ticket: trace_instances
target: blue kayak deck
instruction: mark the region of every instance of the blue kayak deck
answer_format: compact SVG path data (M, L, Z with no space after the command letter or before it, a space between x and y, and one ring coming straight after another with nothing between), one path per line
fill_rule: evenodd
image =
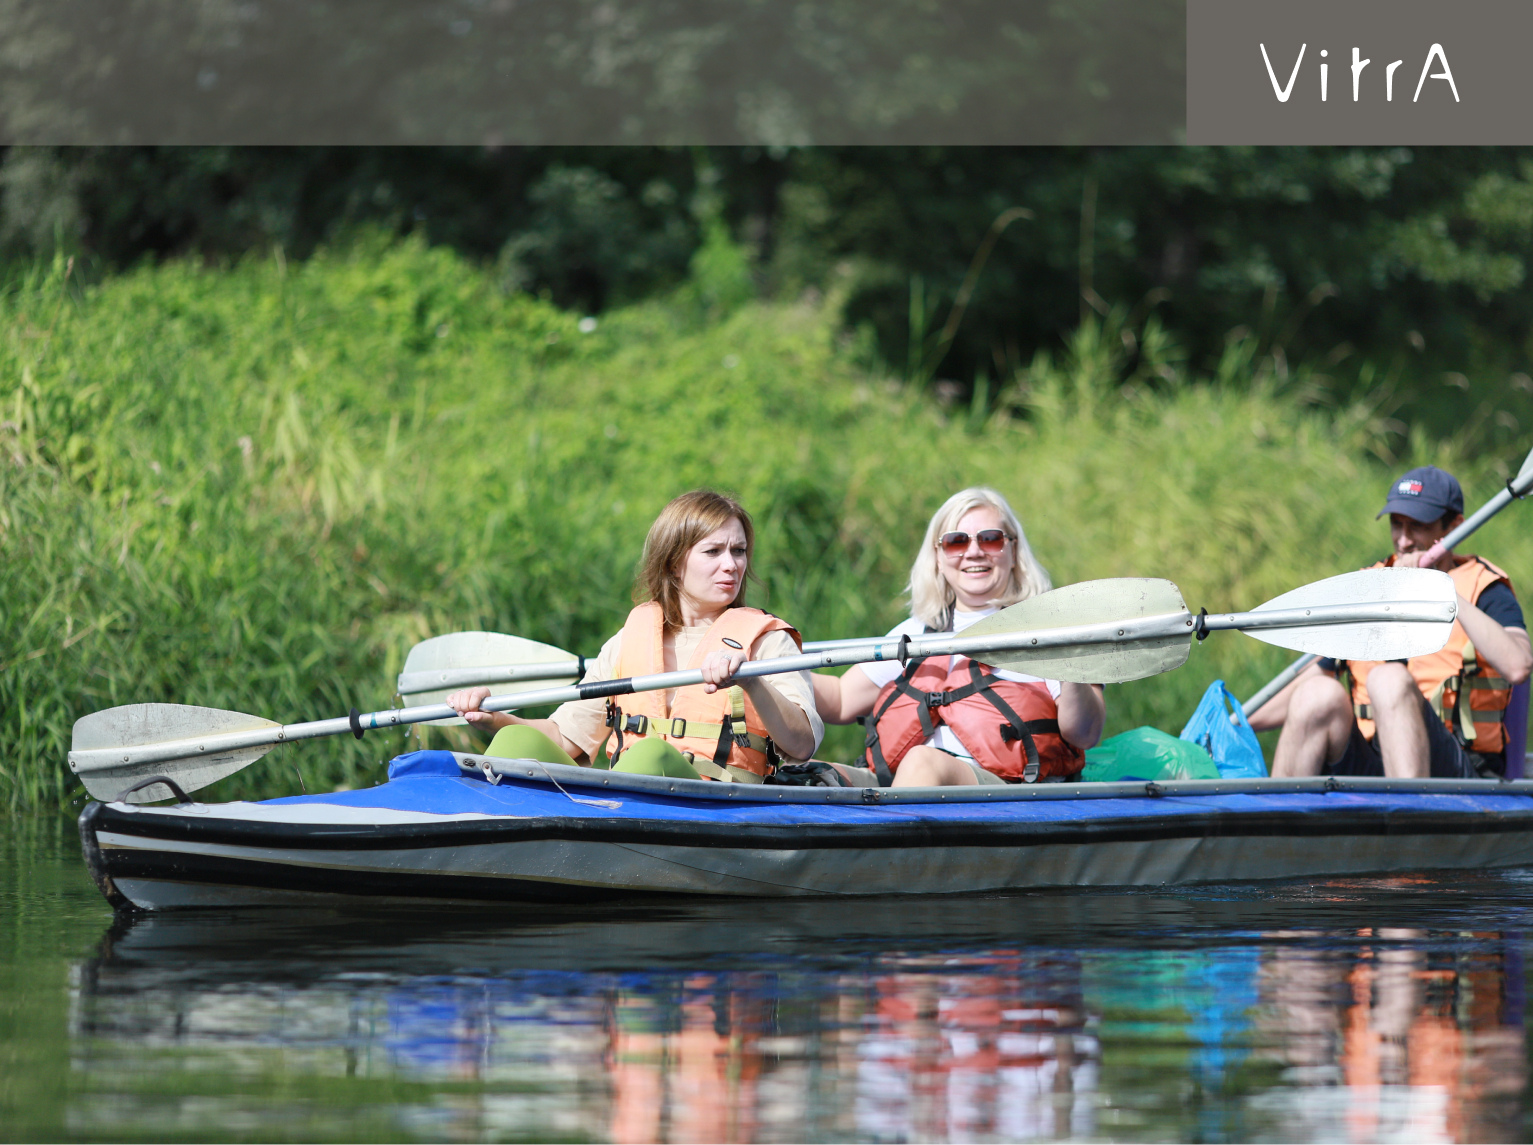
M1533 790L1522 791L1523 783L1417 781L1414 790L1358 790L1358 781L1334 781L1332 790L1323 790L1324 781L1309 781L1313 790L1238 790L1201 792L1197 789L1221 786L1213 781L1154 784L1055 784L1029 794L1020 788L950 789L944 794L918 793L916 799L898 800L899 792L876 789L752 788L749 799L728 798L727 785L667 780L499 760L505 779L494 785L459 761L477 759L444 752L417 752L396 760L388 783L372 788L270 800L265 805L319 804L418 812L444 816L477 815L709 825L884 827L894 824L982 824L1030 822L1040 825L1090 821L1220 816L1374 816L1502 819L1510 815L1522 830L1533 826ZM1286 786L1272 781L1238 781L1224 787ZM823 797L811 803L801 798L813 792ZM845 797L832 803L822 798L833 793ZM1013 798L985 798L985 791Z

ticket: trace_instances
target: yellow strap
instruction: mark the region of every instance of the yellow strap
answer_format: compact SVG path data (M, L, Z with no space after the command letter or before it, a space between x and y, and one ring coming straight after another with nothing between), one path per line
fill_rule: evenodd
M723 730L723 725L696 721L689 721L682 717L657 717L640 716L641 730L627 734L640 736L654 734L673 739L688 738L701 738L717 740ZM747 745L750 749L767 754L767 740L753 733L746 733Z
M1471 704L1472 683L1467 687L1460 687L1457 697L1457 723L1462 732L1467 732L1471 742L1473 738L1474 721ZM1466 683L1479 674L1479 668L1472 642L1466 642L1462 654L1463 666L1461 680Z
M748 770L728 765L721 767L708 760L695 756L689 756L690 765L702 776L723 782L763 783L764 778Z
M745 710L745 696L742 686L731 686L728 693L731 707L730 715L733 720L743 724L746 715Z

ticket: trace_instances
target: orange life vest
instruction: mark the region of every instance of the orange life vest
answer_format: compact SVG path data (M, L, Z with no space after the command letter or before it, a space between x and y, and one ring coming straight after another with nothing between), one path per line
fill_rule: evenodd
M1478 656L1464 628L1455 620L1447 644L1438 652L1409 659L1408 668L1418 687L1445 724L1470 751L1489 754L1504 752L1507 740L1503 716L1510 699L1510 684ZM1459 594L1473 605L1487 588L1501 581L1512 587L1506 573L1476 556L1457 557L1450 573ZM1379 662L1348 662L1354 709L1360 731L1368 739L1376 732L1366 687L1367 676ZM1390 567L1395 559L1391 558L1372 567Z
M865 762L884 785L910 749L931 739L940 723L949 726L977 763L1004 779L1025 782L1072 778L1084 768L1085 754L1060 736L1057 706L1046 684L998 679L977 661L957 656L912 660L901 675L881 690L867 723Z
M728 781L759 782L776 767L777 753L757 712L743 688L735 686L707 693L701 684L677 689L668 707L664 691L637 692L625 700L626 710L609 703L608 724L619 736L614 761L628 739L643 739L656 734L679 749L704 777ZM664 672L664 623L662 605L649 601L632 609L622 632L618 669L619 678ZM759 609L741 606L728 609L711 625L686 668L697 669L711 654L726 649L726 638L747 652L763 634L784 630L801 646L801 636L786 622Z

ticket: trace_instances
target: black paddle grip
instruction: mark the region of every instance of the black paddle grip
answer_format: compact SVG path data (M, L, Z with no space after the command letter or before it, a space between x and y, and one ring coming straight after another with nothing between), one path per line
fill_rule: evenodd
M581 699L588 699L630 694L635 692L631 678L611 681L603 681L578 685L578 694Z

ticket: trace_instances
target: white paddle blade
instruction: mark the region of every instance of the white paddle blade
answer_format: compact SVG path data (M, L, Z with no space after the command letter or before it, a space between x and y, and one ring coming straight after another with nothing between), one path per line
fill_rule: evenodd
M255 762L275 746L271 744L204 754L199 750L198 737L212 734L277 728L281 725L259 717L237 712L191 706L153 703L115 707L85 716L74 723L69 763L93 798L103 801L117 801L125 790L148 776L165 775L175 780L188 794ZM186 745L187 757L171 761L114 765L108 760L77 761L74 752L162 744L180 741ZM173 794L164 784L155 784L127 796L127 803L144 803L171 798Z
M1174 614L1186 614L1186 606L1176 585L1168 580L1149 578L1116 578L1074 583L1017 603L963 630L962 637L995 635ZM1136 680L1174 669L1187 661L1191 638L1191 629L1184 635L1111 643L1000 651L985 656L984 662L994 667L1064 681L1106 684Z
M1293 628L1245 630L1247 635L1274 645L1340 660L1379 661L1406 659L1439 651L1446 643L1452 630L1453 620L1437 622L1372 621L1355 624L1335 624ZM1433 569L1379 568L1361 570L1310 583L1260 605L1254 612L1352 604L1387 604L1398 600L1454 604L1458 594L1451 576Z
M469 631L435 637L415 645L408 654L399 679L399 694L413 706L445 702L447 695L466 687L491 686L496 696L549 687L561 682L575 683L578 679L578 658L563 649L512 635L491 632ZM554 666L551 673L520 681L508 680L507 671L534 665ZM462 725L467 722L461 718L431 721L438 725ZM561 672L558 667L568 664L568 671Z

